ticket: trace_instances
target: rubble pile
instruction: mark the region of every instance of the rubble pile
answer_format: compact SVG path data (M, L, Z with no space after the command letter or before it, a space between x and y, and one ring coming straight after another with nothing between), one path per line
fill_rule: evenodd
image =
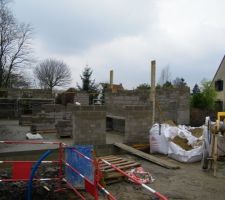
M55 192L59 187L59 182L55 181L33 181L32 198L34 200L53 200L68 199L72 199L70 198L76 199L75 195L69 190L65 190L64 192ZM18 181L16 182L0 182L0 200L22 200L27 199L27 190L28 182ZM41 166L38 170L36 175L36 179L38 177L50 177L52 178L57 177L58 169L58 167L49 166L51 167L43 166ZM0 172L0 179L7 179L11 178L11 174L10 169L1 169ZM65 186L63 182L62 181L61 187L65 188Z

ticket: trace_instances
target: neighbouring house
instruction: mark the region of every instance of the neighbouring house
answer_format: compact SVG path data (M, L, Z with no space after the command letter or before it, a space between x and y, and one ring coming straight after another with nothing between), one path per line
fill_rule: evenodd
M225 89L224 85L225 79L225 54L216 72L212 81L212 86L214 86L217 93L217 99L215 103L216 103L216 107L218 111L222 111L225 110Z

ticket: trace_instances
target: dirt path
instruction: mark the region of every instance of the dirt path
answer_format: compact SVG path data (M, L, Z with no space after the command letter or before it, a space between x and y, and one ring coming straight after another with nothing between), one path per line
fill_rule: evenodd
M201 170L200 163L188 164L184 164L173 161L181 166L181 169L173 170L166 169L156 165L133 156L127 155L129 157L137 161L142 163L142 166L145 170L150 172L156 180L151 184L149 186L160 192L168 197L172 200L225 200L225 163L220 163L218 177L214 177L211 172L204 172ZM115 194L117 194L118 199L131 199L140 200L149 199L149 194L146 190L142 188L129 183L125 183L112 185L108 188Z

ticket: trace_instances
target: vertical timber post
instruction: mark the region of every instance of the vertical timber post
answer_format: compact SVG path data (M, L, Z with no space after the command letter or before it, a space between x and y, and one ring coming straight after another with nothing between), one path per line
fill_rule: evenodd
M150 99L152 102L152 126L155 122L155 107L156 103L155 101L156 97L155 99L156 94L155 85L156 69L156 62L157 61L153 60L151 62L151 90Z
M110 70L110 87L112 90L113 80L113 70Z

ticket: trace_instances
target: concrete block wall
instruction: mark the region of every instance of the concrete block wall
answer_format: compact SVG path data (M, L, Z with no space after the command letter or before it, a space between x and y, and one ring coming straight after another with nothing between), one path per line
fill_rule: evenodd
M127 143L131 144L138 143L149 143L149 129L151 128L152 116L151 110L150 106L146 106L148 105L144 106L125 106L124 109L126 114L125 127L125 133L124 142Z
M89 105L89 94L85 92L77 92L74 99L74 102L78 102L82 104L80 105Z
M49 99L47 98L52 98L53 96L51 91L50 90L36 89L1 89L0 91L6 91L8 99L9 98L40 98L45 99L45 98Z
M180 124L190 124L190 105L189 101L190 97L190 88L186 87L184 88L171 88L165 89L161 88L156 90L156 100L159 107L162 112L160 114L158 107L156 107L156 121L161 123L164 119L166 120L170 119ZM121 91L117 93L113 93L107 92L105 95L105 104L107 107L107 115L111 115L120 116L124 117L126 115L125 110L122 108L127 105L151 105L150 97L149 91ZM148 108L151 110L153 107Z
M123 105L136 105L149 104L149 99L150 93L145 91L126 90L125 90L117 93L111 93L110 91L106 92L105 97L105 103L107 106L116 104Z
M71 137L72 135L72 127L71 120L58 120L58 121L55 126L57 131L57 136L58 138L63 137L69 137L67 136Z
M113 121L112 120L113 126L113 130L123 133L125 132L125 119L118 119L114 118L112 119Z
M54 104L54 99L30 99L29 102L30 100L31 111L34 116L35 114L39 113L42 108L42 106L46 104L51 105L49 104Z
M0 118L8 119L12 119L18 117L18 108L16 99L10 99L4 98L0 98Z
M63 112L65 110L65 106L60 104L43 104L41 108L43 112L47 113L54 112Z
M52 99L35 99L29 98L31 99L27 99L19 98L21 99L13 98L0 98L0 118L17 118L22 116L20 115L25 115L30 114L28 115L35 114L36 114L41 111L41 108L43 104L49 104L54 102L54 100Z
M73 114L72 115L73 136L74 142L76 144L106 144L106 131L105 133L106 127L106 108L103 106L73 106L72 109Z
M72 111L68 109L64 105L56 104L44 104L46 105L42 105L42 108L40 112L34 116L31 116L32 126L35 126L37 130L44 130L51 129L55 129L55 125L56 125L58 121L67 120L71 121L72 117Z
M156 95L156 101L158 101L161 110L163 115L166 120L170 119L174 121L179 124L189 124L190 122L190 89L186 87L178 89L174 88L162 89L157 90ZM158 121L162 121L163 116L160 116L159 110L156 107L156 120Z

